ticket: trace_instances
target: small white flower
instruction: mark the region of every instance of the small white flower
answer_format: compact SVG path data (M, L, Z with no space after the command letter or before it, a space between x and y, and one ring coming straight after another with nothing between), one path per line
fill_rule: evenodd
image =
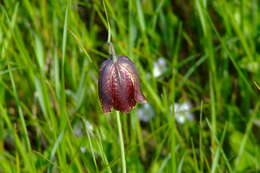
M165 72L166 72L167 68L167 63L165 59L161 57L155 62L153 62L153 75L154 77L158 77Z
M73 130L73 134L78 137L80 137L84 135L85 135L84 130L86 129L89 134L92 135L93 135L93 126L88 120L84 120L83 122L79 122L74 125ZM84 125L86 126L84 128L83 124ZM84 122L84 124L82 123Z
M92 123L91 125L90 121L86 120L84 120L84 122L86 133L87 133L91 136L95 135L93 133L93 131L94 129Z
M83 121L85 122L85 126L89 132L92 132L93 130L93 125L87 120Z
M155 115L154 111L151 105L147 103L146 104L142 104L140 108L137 110L137 114L139 119L140 120L144 122L147 122L151 120Z
M188 120L188 121L192 121L194 120L194 116L191 112L192 106L190 102L188 101L185 102L180 104L179 103L175 103L174 106L175 118L178 123L183 124ZM172 107L171 105L171 109L172 111Z
M80 151L83 153L85 153L87 151L86 147L80 147Z
M83 123L79 122L75 124L73 128L73 134L78 137L84 136L83 135L83 131L82 127L83 129L82 124Z

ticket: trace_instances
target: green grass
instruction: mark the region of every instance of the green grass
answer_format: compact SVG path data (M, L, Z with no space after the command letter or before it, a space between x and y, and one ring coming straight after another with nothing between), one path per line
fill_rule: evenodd
M56 0L26 0L22 1L12 0L1 0L0 5L0 173L19 172L91 172L123 172L118 124L116 111L106 115L102 113L98 96L97 85L100 64L109 56L107 41L112 41L117 54L128 56L135 64L140 75L142 90L155 115L149 122L140 122L137 111L143 108L139 103L130 114L120 114L127 172L138 173L147 172L151 173L204 172L260 172L260 23L260 0L218 0L214 1L194 0L187 1L149 0L110 1ZM180 103L191 101L194 120L179 124L174 117L178 116L173 107ZM153 76L154 64L160 57L164 57L167 63L167 70L159 77Z

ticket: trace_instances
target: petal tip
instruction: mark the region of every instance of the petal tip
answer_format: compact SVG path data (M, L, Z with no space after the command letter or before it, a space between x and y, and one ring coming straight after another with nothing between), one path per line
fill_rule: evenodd
M111 105L103 104L102 105L102 110L104 113L108 113L112 111L112 106Z
M147 103L147 101L145 97L141 94L137 94L135 97L135 101L138 103Z

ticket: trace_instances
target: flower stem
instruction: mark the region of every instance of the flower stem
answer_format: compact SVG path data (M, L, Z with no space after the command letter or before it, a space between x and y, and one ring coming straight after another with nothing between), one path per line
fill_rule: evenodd
M120 114L119 111L116 111L117 120L118 128L119 135L120 141L121 155L122 165L123 173L124 173L128 172L126 170L126 161L125 157L124 144L123 138L122 129L120 118Z
M112 59L114 63L117 59L117 58L114 48L113 44L110 42L108 42L109 46L109 50L111 55L112 55Z

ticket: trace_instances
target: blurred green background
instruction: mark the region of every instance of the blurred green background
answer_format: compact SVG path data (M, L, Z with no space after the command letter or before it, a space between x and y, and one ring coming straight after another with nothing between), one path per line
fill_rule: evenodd
M109 30L111 31L112 41L118 55L128 56L135 64L140 75L142 90L149 104L138 104L130 114L121 114L128 172L136 173L215 172L260 172L260 31L260 0L189 0L185 1L179 0L51 0L0 0L0 173L19 172L33 173L38 172L110 172L122 172L120 151L115 112L106 115L102 113L98 96L97 85L100 64L109 57L107 42Z

